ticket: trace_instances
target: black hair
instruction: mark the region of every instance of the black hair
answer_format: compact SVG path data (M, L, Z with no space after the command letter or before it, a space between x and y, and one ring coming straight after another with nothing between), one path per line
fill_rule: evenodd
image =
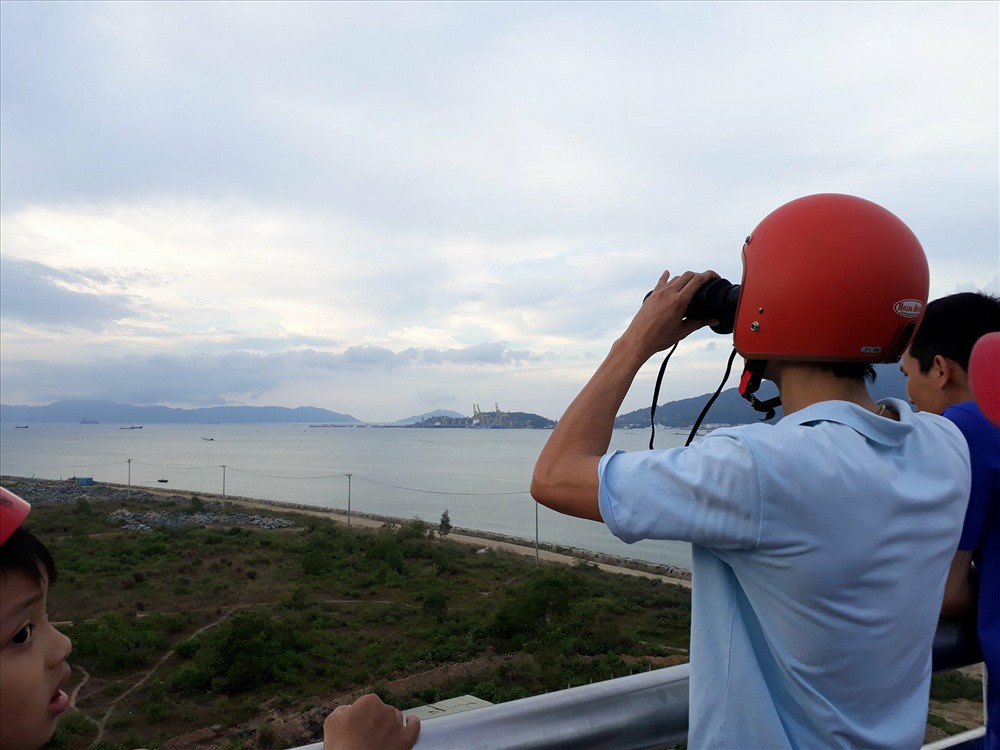
M56 581L56 567L52 556L43 543L27 530L22 527L15 530L0 547L0 576L5 577L14 573L23 575L41 585L44 575L50 586Z
M981 336L991 332L1000 331L1000 298L982 292L963 292L934 300L927 305L923 319L914 336L909 348L910 356L917 360L921 373L928 373L936 356L940 355L956 362L963 370L967 370L972 348Z
M816 364L823 370L831 372L841 378L874 383L877 378L877 374L874 368L871 364L850 362L820 362Z

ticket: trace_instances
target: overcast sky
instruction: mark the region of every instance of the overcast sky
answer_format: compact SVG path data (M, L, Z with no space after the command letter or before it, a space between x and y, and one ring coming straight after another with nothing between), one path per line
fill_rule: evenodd
M663 270L714 269L738 283L742 240L767 213L791 199L815 192L849 192L881 203L911 226L929 254L932 297L972 288L997 290L1000 261L1000 23L997 2L672 3L26 2L0 2L0 304L2 308L1 400L8 404L37 404L78 397L185 407L231 404L325 407L369 421L390 421L443 407L471 415L472 404L559 417ZM707 331L683 343L671 363L660 401L709 393L721 377L730 342ZM622 411L647 406L658 362L644 368Z

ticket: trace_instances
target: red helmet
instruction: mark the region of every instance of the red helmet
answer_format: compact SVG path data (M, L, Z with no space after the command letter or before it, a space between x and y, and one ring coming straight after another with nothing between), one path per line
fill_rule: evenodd
M1000 332L992 332L984 335L975 343L970 356L968 372L971 386L977 403L988 419L1000 427L1000 389L997 385L1000 381Z
M765 217L746 240L743 249L744 272L734 329L735 348L747 359L878 363L898 361L921 319L928 295L929 273L924 251L914 234L899 218L875 203L856 197L838 194L817 194L790 201Z
M15 494L4 488L0 487L0 545L5 542L21 524L30 511L31 505Z

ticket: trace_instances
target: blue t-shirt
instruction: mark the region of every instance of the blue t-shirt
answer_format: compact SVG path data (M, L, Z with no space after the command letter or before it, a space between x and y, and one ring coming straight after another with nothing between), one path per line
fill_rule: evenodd
M821 402L796 412L773 425L757 424L717 430L689 448L607 454L600 463L600 510L612 533L628 543L644 538L692 541L693 571L689 747L696 748L918 748L923 741L929 689L931 649L947 573L959 538L969 492L969 458L964 439L951 422L934 414L914 414L904 401L888 400L901 417L899 423L843 401Z
M970 497L963 530L958 549L972 551L979 575L978 616L978 631L989 678L987 721L990 740L986 746L991 750L1000 750L1000 429L987 420L977 405L971 401L952 405L942 414L957 426L967 441L971 459L972 479Z

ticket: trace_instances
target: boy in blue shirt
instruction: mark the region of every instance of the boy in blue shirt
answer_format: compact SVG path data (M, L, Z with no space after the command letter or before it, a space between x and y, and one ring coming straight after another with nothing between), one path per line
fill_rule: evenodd
M977 626L987 672L987 732L986 747L990 750L1000 750L1000 429L988 420L975 400L968 373L971 351L981 337L1000 330L1000 299L981 293L960 293L929 302L923 320L901 362L901 369L907 377L908 397L920 410L943 415L957 426L967 441L971 459L972 479L970 497L963 530L947 581L942 609L943 614L957 614L976 608L978 599ZM1000 389L1000 382L993 381L992 389Z

